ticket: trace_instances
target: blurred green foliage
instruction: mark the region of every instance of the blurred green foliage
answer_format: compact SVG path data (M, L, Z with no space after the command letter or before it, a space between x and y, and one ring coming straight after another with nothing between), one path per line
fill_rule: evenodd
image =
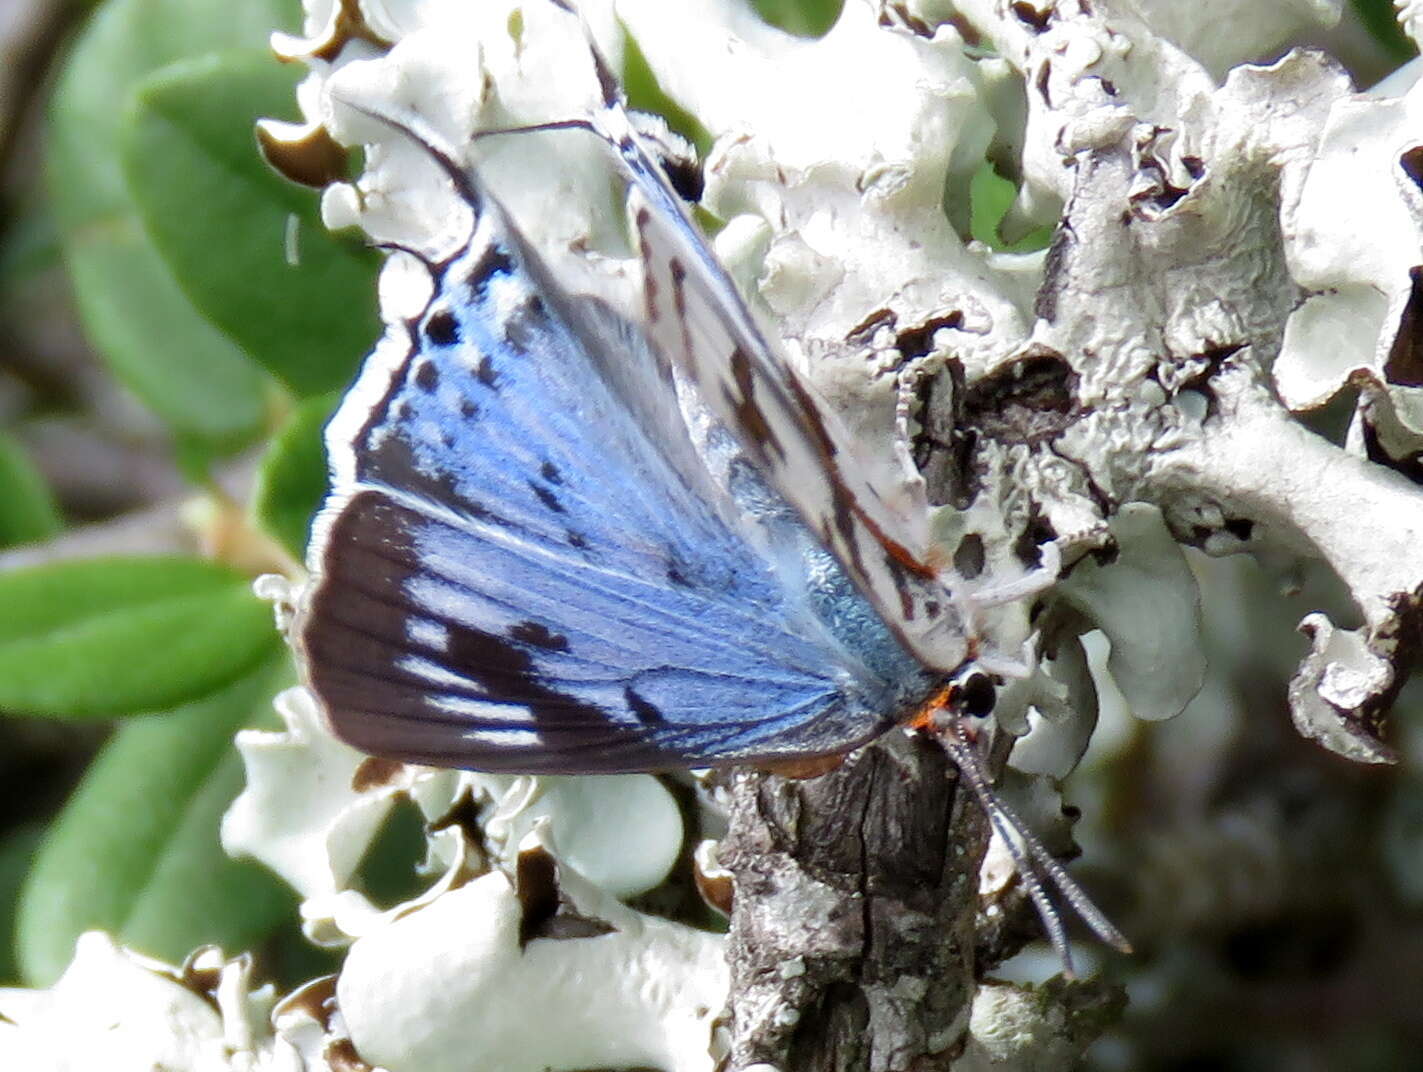
M124 173L143 228L191 305L243 352L297 397L336 390L351 379L354 358L364 353L381 330L370 285L379 264L376 253L351 236L334 236L321 224L317 196L276 176L255 151L252 117L289 114L299 69L276 64L267 49L199 55L164 67L137 83L119 140ZM292 230L292 263L287 262L288 230Z
M271 438L258 470L253 495L253 514L268 533L280 542L293 557L300 560L304 552L312 519L326 492L328 481L322 435L327 420L340 398L340 391L305 400L293 410L285 424Z
M291 682L290 659L270 629L262 659L248 674L198 700L161 713L127 720L93 762L81 786L45 835L19 898L15 939L16 955L25 980L37 985L52 983L69 961L76 936L89 929L105 929L125 944L177 964L198 945L216 941L232 952L257 946L296 909L295 897L280 881L255 864L230 860L218 841L218 822L243 783L241 762L231 744L234 732L246 726L271 723L273 692Z
M1374 39L1379 42L1393 59L1400 62L1406 61L1417 55L1417 49L1401 30L1396 17L1397 12L1395 0L1351 0L1351 5L1362 23Z
M0 432L0 548L38 541L58 533L62 528L62 520L43 478L37 471L24 451L10 436Z
M237 47L262 48L273 27L294 25L298 12L291 0L257 0L237 5L183 0L115 0L100 7L73 45L51 98L47 167L50 191L79 310L88 334L118 376L182 438L204 453L238 447L262 433L266 377L246 354L191 304L147 230L122 166L122 145L147 78L173 63Z
M249 579L228 567L176 555L126 558L94 558L41 565L0 574L0 707L10 714L65 718L109 718L164 709L211 693L240 676L259 661L272 639L270 610L251 596Z
M319 223L317 197L271 174L257 153L252 124L261 116L291 116L297 72L272 61L267 35L300 22L296 0L259 0L234 6L209 0L111 0L99 8L66 49L48 106L46 190L6 231L0 267L8 281L44 266L57 245L64 258L86 335L113 372L166 426L177 456L201 488L214 461L276 433L261 472L254 522L297 556L326 479L319 427L379 331L374 288L377 257L357 240L330 235ZM10 570L0 576L0 710L14 717L125 720L49 828L23 824L0 839L0 927L15 938L0 945L0 980L47 984L65 967L79 932L98 926L149 954L180 961L196 945L215 942L233 951L257 947L295 916L294 896L259 866L228 860L218 843L218 821L243 783L232 734L241 727L271 723L274 692L292 681L291 659L273 629L271 608L252 596L250 574L193 557L171 556L82 558ZM61 533L62 520L40 476L19 444L0 437L0 547L27 544Z

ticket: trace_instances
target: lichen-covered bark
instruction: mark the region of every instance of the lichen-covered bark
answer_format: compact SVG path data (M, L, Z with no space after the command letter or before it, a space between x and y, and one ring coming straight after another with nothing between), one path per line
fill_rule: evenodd
M1348 450L1314 435L1284 406L1275 377L1276 360L1296 378L1317 347L1289 325L1296 312L1347 279L1351 266L1323 258L1318 235L1325 223L1300 208L1317 176L1333 173L1316 165L1324 132L1341 110L1355 118L1372 107L1383 130L1399 102L1354 100L1344 72L1323 54L1294 52L1268 67L1239 67L1215 88L1190 60L1153 35L1120 5L1069 0L1029 19L1028 5L968 4L973 16L1029 79L1029 127L1036 150L1024 156L1029 186L1054 192L1066 202L1037 299L1038 321L1018 352L1057 354L1072 385L1075 419L1046 445L990 439L980 458L990 486L1010 472L1058 536L1085 546L1102 545L1101 521L1134 500L1157 505L1178 541L1218 554L1263 551L1324 561L1350 589L1363 623L1359 630L1342 630L1319 614L1300 624L1313 646L1289 689L1292 714L1299 731L1356 760L1383 762L1393 754L1376 736L1379 722L1411 665L1423 623L1423 560L1411 552L1423 531L1423 496L1404 465L1377 446L1378 430L1396 410L1407 424L1408 386L1390 384L1388 367L1353 372L1365 393ZM1361 354L1412 330L1407 317L1355 302L1356 329L1331 357L1344 370L1357 343ZM1383 167L1398 167L1397 201L1375 194L1388 236L1420 224L1405 172L1409 138L1397 131ZM1410 292L1409 267L1386 262L1361 267L1378 290ZM1316 290L1299 285L1290 268L1306 258ZM1405 460L1419 448L1395 423L1386 426L1407 443ZM1309 403L1316 406L1343 384L1342 376Z
M895 734L819 778L796 780L749 770L734 775L730 835L723 841L719 859L734 873L736 891L728 955L732 965L730 1066L737 1069L761 1062L797 1072L946 1068L962 1047L975 985L974 931L979 867L986 844L986 822L939 747L924 739Z

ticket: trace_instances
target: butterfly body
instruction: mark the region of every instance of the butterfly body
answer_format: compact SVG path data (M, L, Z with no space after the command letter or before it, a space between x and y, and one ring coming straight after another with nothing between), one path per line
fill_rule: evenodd
M419 762L531 773L624 771L820 755L848 750L908 717L944 680L911 653L692 384L630 323L596 299L565 292L490 195L471 186L477 222L465 247L433 271L435 286L428 308L408 325L409 348L370 361L328 430L334 489L314 532L311 582L294 629L308 681L338 735L366 751Z

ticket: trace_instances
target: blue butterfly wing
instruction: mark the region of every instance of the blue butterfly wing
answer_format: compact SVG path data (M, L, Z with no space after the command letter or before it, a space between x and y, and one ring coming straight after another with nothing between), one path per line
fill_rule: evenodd
M638 336L591 300L564 294L494 205L486 201L470 245L439 272L434 300L411 328L408 349L371 360L327 432L335 489L314 531L308 586L293 630L308 682L337 734L365 751L425 763L522 772L615 772L842 751L875 734L899 716L897 687L865 671L822 626L732 519L727 502L700 465L680 416L667 367Z

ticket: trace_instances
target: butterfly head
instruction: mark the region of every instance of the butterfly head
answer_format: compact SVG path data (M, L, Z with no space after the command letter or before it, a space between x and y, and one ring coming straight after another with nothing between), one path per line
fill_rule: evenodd
M906 723L907 727L934 735L941 735L950 723L963 727L972 735L976 736L976 728L994 712L1000 681L972 660L967 660L951 675L945 683L925 700L911 719Z
M948 708L955 715L972 719L982 719L992 714L997 700L997 685L992 676L970 662L956 674L948 687Z

